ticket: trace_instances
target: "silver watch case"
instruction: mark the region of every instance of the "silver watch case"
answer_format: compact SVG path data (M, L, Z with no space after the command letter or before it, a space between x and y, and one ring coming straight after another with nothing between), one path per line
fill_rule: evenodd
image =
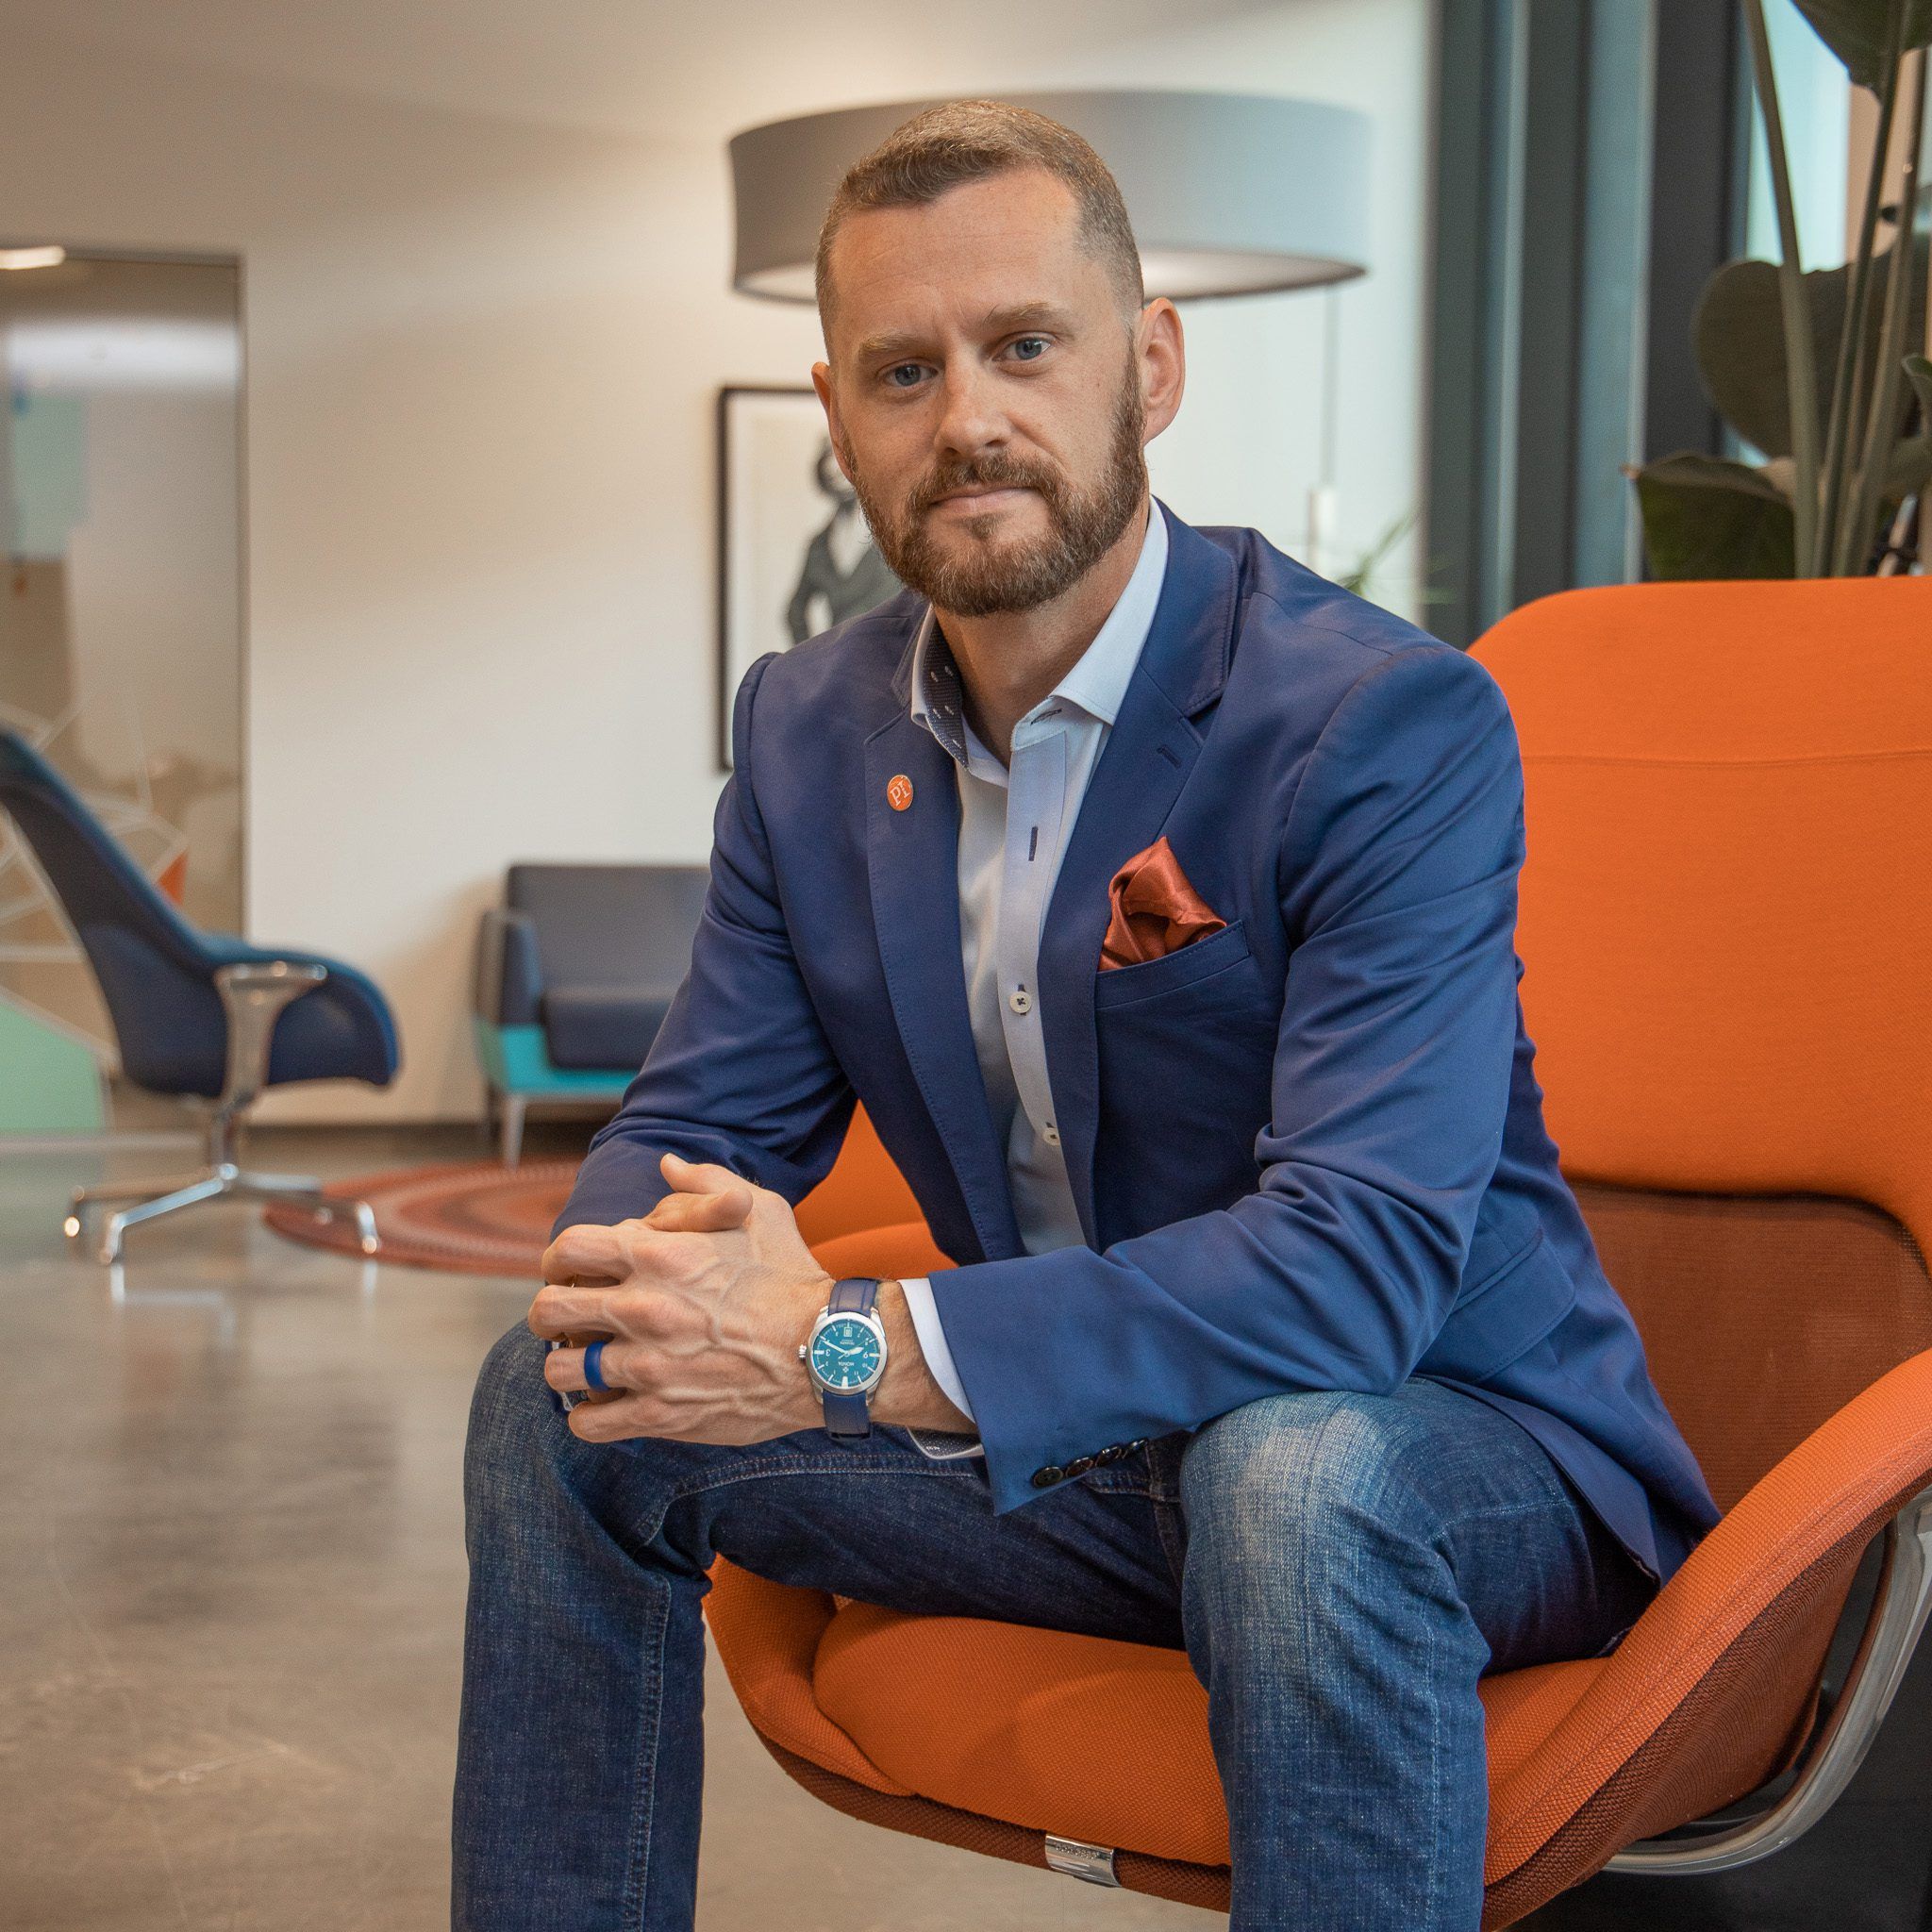
M805 1365L809 1383L818 1395L868 1396L876 1390L883 1378L888 1359L888 1343L884 1324L876 1312L840 1311L836 1316L828 1306L820 1310L808 1339L798 1346L798 1355ZM835 1388L826 1384L819 1374L812 1358L812 1346L821 1331L834 1319L841 1321L858 1321L867 1325L874 1335L879 1350L878 1366L867 1379L859 1383Z

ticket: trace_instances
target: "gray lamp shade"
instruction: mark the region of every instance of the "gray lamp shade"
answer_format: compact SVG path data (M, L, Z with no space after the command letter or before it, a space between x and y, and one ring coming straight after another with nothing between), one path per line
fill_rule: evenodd
M1147 294L1181 299L1307 288L1349 279L1366 271L1369 122L1353 108L1295 99L1175 91L1079 91L1001 95L1074 128L1092 143L1119 182L1141 253ZM846 169L907 119L937 101L912 100L788 118L741 131L729 142L736 207L735 289L772 299L810 303L817 237L831 196Z

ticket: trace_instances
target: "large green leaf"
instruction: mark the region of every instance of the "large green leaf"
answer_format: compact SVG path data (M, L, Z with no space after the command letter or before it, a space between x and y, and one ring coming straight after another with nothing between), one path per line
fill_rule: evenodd
M1845 66L1852 80L1876 92L1884 83L1888 31L1895 21L1903 23L1902 51L1908 51L1932 43L1932 0L1794 0L1799 11Z
M1932 478L1932 435L1920 434L1900 441L1894 447L1888 464L1882 494L1895 505L1897 500L1922 491Z
M1744 439L1770 457L1791 454L1790 410L1777 267L1771 262L1740 258L1723 265L1704 289L1692 322L1693 342L1701 377L1713 404ZM1827 374L1835 368L1849 296L1850 267L1810 272L1804 277L1820 369ZM1915 265L1910 273L1911 309L1907 330L1913 341L1924 338L1929 242L1924 236L1915 242ZM1867 356L1875 355L1882 323L1882 302L1867 303ZM1873 271L1882 291L1890 251L1874 257Z
M1902 366L1919 402L1925 425L1932 425L1932 360L1921 353L1912 353L1904 358Z
M1886 475L1885 495L1893 502L1923 491L1932 480L1932 361L1921 353L1904 358L1903 368L1920 406L1921 426L1917 434L1895 444Z
M1791 577L1795 573L1794 522L1790 502L1760 470L1721 458L1687 452L1662 458L1634 473L1653 575L1664 579Z

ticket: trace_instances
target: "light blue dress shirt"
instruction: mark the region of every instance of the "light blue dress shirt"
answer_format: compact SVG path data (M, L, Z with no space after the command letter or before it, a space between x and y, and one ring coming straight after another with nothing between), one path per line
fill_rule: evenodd
M1141 550L1127 584L1090 645L1052 691L1016 723L1008 765L984 746L967 723L959 673L929 605L913 644L910 711L955 760L960 805L958 866L963 971L972 1031L996 1132L1006 1139L1008 1177L1023 1245L1028 1255L1078 1244L1085 1239L1067 1177L1050 1086L1037 988L1037 967L1042 921L1086 790L1149 633L1165 574L1169 540L1164 518L1151 503ZM939 1385L963 1414L972 1415L926 1277L901 1282L922 1351ZM912 1430L917 1446L935 1458L984 1453L976 1439L943 1432Z

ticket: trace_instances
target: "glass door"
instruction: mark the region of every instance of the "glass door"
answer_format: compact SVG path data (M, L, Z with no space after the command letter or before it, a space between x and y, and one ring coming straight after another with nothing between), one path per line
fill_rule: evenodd
M235 262L116 258L70 254L62 260L0 272L0 724L22 733L46 755L194 924L239 931L242 915L240 268ZM0 818L0 1021L91 1046L111 1062L111 1036L90 971L9 824ZM59 251L0 251L1 261Z

